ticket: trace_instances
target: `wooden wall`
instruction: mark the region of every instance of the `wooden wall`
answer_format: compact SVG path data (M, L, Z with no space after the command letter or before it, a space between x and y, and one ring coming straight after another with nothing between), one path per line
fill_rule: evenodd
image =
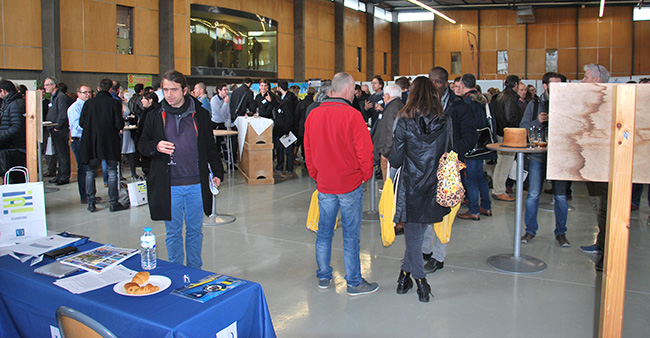
M392 80L391 61L391 23L385 20L374 17L374 47L375 51L374 72L375 75L381 75L384 80ZM386 72L384 72L384 53L386 53Z
M367 67L366 57L367 59L366 26L366 13L361 12L347 8L345 8L344 17L345 52L344 71L352 75L355 81L365 81L367 77L366 71ZM360 71L357 71L357 48L361 47L361 67Z
M7 69L42 70L43 66L42 61L41 4L41 0L25 0L21 1L11 0L0 0L0 21L0 69Z
M305 0L305 77L308 79L312 78L331 79L335 71L335 51L334 28L334 3L327 0Z
M479 40L481 64L481 79L504 79L506 74L497 74L497 51L507 50L509 59L508 72L528 79L540 79L545 72L546 49L558 49L558 71L571 79L581 79L584 74L582 67L588 63L598 63L606 67L615 76L630 76L632 71L632 48L634 42L634 74L650 74L650 21L632 22L632 6L607 6L604 18L598 18L598 7L579 8L573 7L536 9L536 22L532 24L517 24L515 11L505 9L449 11L444 12L458 22L453 25L443 19L435 18L435 48L431 50L430 23L424 22L400 23L400 74L413 74L426 73L434 65L431 57L435 55L435 64L451 70L451 52L461 52L461 73L476 73L475 67L478 56L475 50L473 63L466 31L476 34ZM449 74L454 77L462 74Z
M88 72L124 73L151 73L155 74L159 73L158 12L158 1L154 0L60 0L61 26L61 71ZM117 54L116 49L116 5L123 5L133 8L132 28L133 46L133 54Z

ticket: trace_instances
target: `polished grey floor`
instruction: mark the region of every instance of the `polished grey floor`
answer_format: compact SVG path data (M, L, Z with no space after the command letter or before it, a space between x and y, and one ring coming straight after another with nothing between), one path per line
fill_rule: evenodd
M420 303L414 290L403 296L395 293L396 282L404 249L404 239L399 235L391 247L382 247L378 222L362 222L361 266L364 277L381 285L376 294L354 297L346 295L341 234L337 232L333 246L332 266L335 274L330 289L322 290L316 286L314 248L315 234L305 228L307 209L316 183L298 168L298 177L276 181L275 185L248 186L238 173L228 174L218 197L218 211L236 216L236 222L225 225L204 227L203 256L205 270L232 275L260 283L264 289L277 335L284 337L593 337L597 335L602 274L594 270L594 255L583 254L578 246L595 243L596 220L582 183L575 183L572 204L576 210L569 213L567 238L572 242L571 248L561 248L554 240L553 212L539 211L540 229L536 238L521 249L522 254L534 256L546 262L549 269L537 275L515 275L499 272L489 267L485 260L494 254L513 253L514 202L493 202L493 216L476 221L459 220L455 222L444 269L428 276L435 297L428 303ZM61 230L90 235L92 240L124 247L138 247L143 227L151 226L157 237L159 258L166 259L164 222L150 221L148 206L135 207L125 211L110 213L106 202L100 203L98 212L90 213L79 202L76 183L60 187L60 191L46 194L48 230ZM650 337L650 234L647 222L649 210L644 194L641 210L632 212L623 337ZM98 179L98 195L107 200L107 191ZM365 210L369 210L369 188L364 197ZM552 195L545 194L541 202L549 202Z

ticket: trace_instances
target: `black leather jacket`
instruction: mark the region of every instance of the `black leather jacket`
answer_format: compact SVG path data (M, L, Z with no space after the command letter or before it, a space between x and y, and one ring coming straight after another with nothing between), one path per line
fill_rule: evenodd
M503 137L503 129L507 127L512 128L518 128L523 116L523 112L517 101L518 101L518 94L511 88L505 88L497 97L494 103L493 115L496 120L497 128L497 135Z
M5 97L0 110L1 115L0 120L0 149L25 149L26 145L25 126L25 102L20 93L16 92Z

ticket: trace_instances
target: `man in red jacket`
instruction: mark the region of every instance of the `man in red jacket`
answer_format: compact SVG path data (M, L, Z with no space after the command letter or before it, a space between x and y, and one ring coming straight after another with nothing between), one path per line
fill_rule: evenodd
M328 287L332 278L331 257L331 246L337 212L341 209L344 249L344 257L348 295L354 296L375 292L378 288L378 283L370 283L362 278L360 270L360 230L363 201L363 192L362 183L370 179L373 173L373 148L370 135L361 114L351 106L354 95L354 79L348 73L336 73L332 80L331 96L311 111L305 123L304 147L307 167L311 176L316 180L319 193L319 208L320 212L319 225L316 242L316 253L318 286L324 289Z

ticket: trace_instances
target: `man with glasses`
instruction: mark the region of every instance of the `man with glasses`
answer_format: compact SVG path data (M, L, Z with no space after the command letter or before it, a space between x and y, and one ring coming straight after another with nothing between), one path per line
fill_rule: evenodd
M62 92L58 90L58 81L53 77L47 77L44 83L46 92L52 95L51 97L46 119L56 125L48 128L50 133L59 167L55 178L48 182L58 185L64 185L69 183L70 173L70 149L68 145L68 137L69 133L67 111L69 104L68 97Z
M77 90L77 100L72 104L70 106L67 111L67 116L69 121L71 138L71 146L77 162L77 180L80 198L82 204L87 204L85 179L87 166L81 162L80 150L81 138L83 130L79 125L80 114L85 102L92 97L92 90L87 84L81 84Z

